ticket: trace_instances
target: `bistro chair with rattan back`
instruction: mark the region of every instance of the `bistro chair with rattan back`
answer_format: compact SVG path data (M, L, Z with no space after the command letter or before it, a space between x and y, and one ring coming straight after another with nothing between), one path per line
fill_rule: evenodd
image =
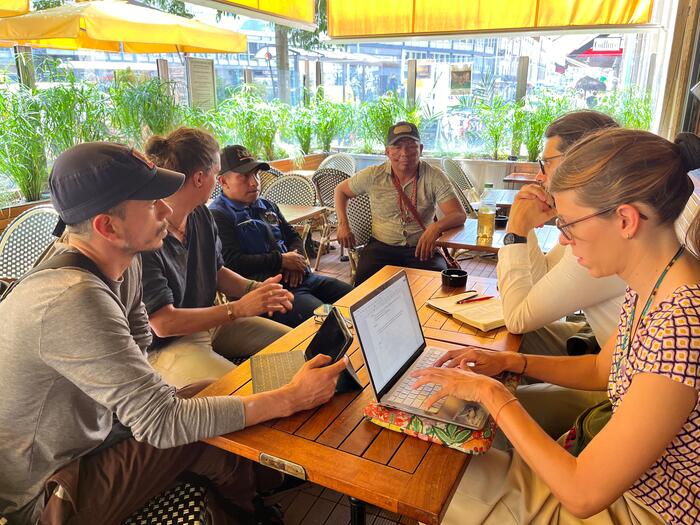
M267 170L261 170L259 174L260 176L260 190L261 194L278 178L285 174L278 169L271 167Z
M206 525L211 523L206 505L207 499L207 489L201 485L185 481L178 484L148 501L145 506L135 512L121 524L124 525L141 525L145 524L154 525L183 524L188 525Z
M16 217L0 235L0 279L16 280L29 270L46 249L55 239L53 232L58 220L58 214L51 205L40 205L25 211Z
M320 243L321 247L326 246L326 251L330 250L331 235L332 231L337 227L337 218L334 211L334 196L336 187L342 182L351 177L347 173L333 168L319 168L311 178L316 188L320 205L328 208L332 212L328 214L327 227L322 234ZM319 249L315 269L318 269L321 251ZM340 256L342 260L347 260L343 258L343 249L341 245Z
M309 178L301 175L289 174L283 174L275 179L261 194L262 197L277 204L283 204L307 206L314 206L316 202L316 191L313 184ZM312 225L310 220L294 226L301 236L305 247L311 231Z
M361 194L348 200L347 206L348 224L355 238L356 245L349 250L350 256L351 271L353 283L355 278L359 256L358 249L362 247L369 242L372 230L372 217L371 213L370 200L368 194Z
M463 192L468 194L469 190L477 191L474 181L458 162L451 158L442 158L442 166L449 179Z
M318 169L325 169L325 168L338 170L350 176L354 175L356 168L355 161L352 156L346 153L337 153L329 156L321 162Z

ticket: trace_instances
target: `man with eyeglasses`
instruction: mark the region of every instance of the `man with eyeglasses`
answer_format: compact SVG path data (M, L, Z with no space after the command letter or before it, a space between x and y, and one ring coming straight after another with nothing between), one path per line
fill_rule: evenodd
M245 147L238 145L225 147L221 152L221 171L218 178L223 192L209 206L218 228L225 267L257 282L282 273L284 286L294 295L293 309L285 312L274 312L272 319L291 327L295 327L312 316L315 309L325 303L332 304L350 291L353 287L339 280L312 272L304 255L302 239L288 223L276 204L260 197L260 170L270 169L268 164L254 159Z
M567 354L567 339L587 328L584 323L560 321L568 315L582 309L598 344L602 346L615 330L625 288L624 283L617 277L595 279L577 262L570 249L557 244L546 256L540 249L534 230L556 216L556 210L547 189L550 176L557 169L566 151L575 143L589 133L618 125L610 116L595 111L583 110L568 113L552 122L546 130L537 184L525 185L518 194L511 209L503 247L499 252L497 271L506 324L510 332L525 333L521 347L521 352L535 354L562 355ZM575 221L568 225L558 222L564 231L575 230Z
M347 205L349 199L366 192L369 196L372 215L372 237L361 251L354 284L360 284L385 265L393 265L433 270L446 269L446 260L435 251L436 241L445 230L462 225L466 219L466 214L449 180L443 172L420 159L423 149L418 130L413 123L399 122L389 128L386 144L387 162L362 170L337 186L335 193L335 202L338 219L337 239L346 248L352 248L357 244L348 222ZM434 220L438 208L443 216L440 220Z

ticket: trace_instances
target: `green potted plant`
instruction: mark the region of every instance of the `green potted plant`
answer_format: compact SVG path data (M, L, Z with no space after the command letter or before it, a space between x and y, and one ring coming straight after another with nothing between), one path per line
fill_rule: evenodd
M136 75L129 70L115 74L115 80L109 91L111 106L111 122L121 139L131 143L140 148L150 135L155 134L163 135L169 133L183 122L183 112L181 106L177 104L173 95L172 84L156 78L144 78Z
M321 149L325 152L330 152L332 141L336 138L348 128L348 121L350 121L350 113L348 105L341 103L336 103L325 98L323 89L319 88L314 98L311 106L314 118L314 125L317 139Z
M490 100L485 100L478 103L476 107L479 118L483 126L483 135L488 149L493 159L498 160L501 146L505 142L509 123L509 116L512 110L512 104L508 102L500 95L493 95Z
M48 177L48 170L41 114L43 105L39 94L27 87L20 85L16 91L0 90L0 172L13 181L25 201L36 201L41 199Z
M110 137L110 131L107 126L107 95L101 91L96 83L77 81L72 69L59 76L54 76L55 85L41 92L40 96L44 118L44 133L51 156L54 158L67 149L80 143L85 142L105 140Z
M314 116L313 112L310 108L303 106L298 106L290 109L288 124L289 131L296 140L303 155L310 153L312 140L314 132Z

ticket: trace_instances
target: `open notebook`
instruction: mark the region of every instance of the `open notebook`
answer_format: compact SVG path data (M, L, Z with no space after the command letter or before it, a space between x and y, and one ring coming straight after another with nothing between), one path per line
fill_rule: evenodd
M479 296L473 292L464 293L448 297L428 300L427 305L451 316L458 320L485 332L505 325L504 320L502 306L500 299L496 298L458 305L457 301L467 298L475 298Z

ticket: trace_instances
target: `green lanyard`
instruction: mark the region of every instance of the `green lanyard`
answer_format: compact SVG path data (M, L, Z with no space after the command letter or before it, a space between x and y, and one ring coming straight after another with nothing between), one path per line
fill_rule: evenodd
M648 298L642 311L638 325L639 326L650 308L661 284L667 273L684 252L685 246L681 245L676 253L659 276ZM636 309L637 299L632 306L623 338L622 347L625 358L629 355L631 343L630 336L632 331ZM615 361L615 370L613 378L617 378L622 359L622 355Z

